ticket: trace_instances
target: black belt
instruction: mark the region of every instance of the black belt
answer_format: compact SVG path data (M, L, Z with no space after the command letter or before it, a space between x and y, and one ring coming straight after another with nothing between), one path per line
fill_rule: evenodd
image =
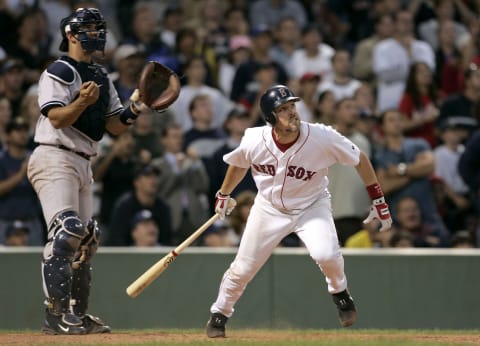
M90 160L91 156L85 153L73 150L63 145L49 144L40 144L43 145L52 146L60 149L68 151L74 153L83 158L87 160Z

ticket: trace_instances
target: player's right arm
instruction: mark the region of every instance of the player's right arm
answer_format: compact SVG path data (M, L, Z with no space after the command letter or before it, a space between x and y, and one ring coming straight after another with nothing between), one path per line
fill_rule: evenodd
M220 189L216 194L215 211L220 217L222 219L224 219L226 215L230 215L230 214L236 205L236 201L229 196L234 189L246 175L248 168L243 168L236 166L230 165L227 170L224 180Z
M71 126L80 116L88 106L96 102L99 96L99 88L95 82L90 81L84 83L81 85L78 98L68 105L61 107L51 107L47 112L48 117L53 127L57 129Z
M220 189L220 193L224 195L230 195L235 188L242 180L245 176L248 171L248 168L243 168L231 165L230 165L227 170L224 180Z

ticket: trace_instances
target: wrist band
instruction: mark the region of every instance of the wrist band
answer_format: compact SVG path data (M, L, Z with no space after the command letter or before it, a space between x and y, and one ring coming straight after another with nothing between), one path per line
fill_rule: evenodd
M134 123L138 116L138 115L133 112L131 108L132 107L126 107L128 108L124 109L122 113L120 113L119 118L122 123L126 125L130 125Z
M371 200L374 200L384 196L384 194L379 183L375 183L366 187L368 193Z

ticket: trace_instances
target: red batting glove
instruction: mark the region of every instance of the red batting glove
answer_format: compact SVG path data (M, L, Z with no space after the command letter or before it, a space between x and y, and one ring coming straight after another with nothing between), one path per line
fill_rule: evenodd
M236 201L228 195L224 195L219 190L216 194L215 211L220 217L220 219L224 219L226 215L230 215L230 214L236 205Z
M390 229L392 224L392 220L389 209L388 205L385 201L383 193L379 184L375 183L367 187L367 190L371 199L372 199L372 203L369 214L363 223L368 223L372 221L376 218L381 222L381 226L380 231L384 231Z

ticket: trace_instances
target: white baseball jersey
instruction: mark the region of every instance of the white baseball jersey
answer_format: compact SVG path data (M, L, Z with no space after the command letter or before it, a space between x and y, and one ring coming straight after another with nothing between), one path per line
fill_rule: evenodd
M65 106L70 104L78 97L80 88L82 81L78 71L66 61L62 60L58 60L54 63L62 63L69 67L73 73L73 80L66 81L50 73L46 69L42 74L39 81L39 98L38 100L41 111L52 106ZM71 149L93 156L97 154L98 146L98 142L93 140L73 126L57 129L55 129L45 115L41 115L38 120L35 133L35 142L43 144L63 145ZM118 114L124 109L112 81L108 78L110 99L108 110L104 117L110 117Z
M259 192L264 199L268 201L277 209L291 212L300 211L310 206L323 195L328 195L327 187L328 183L328 167L336 163L348 165L357 165L359 161L360 150L356 145L329 126L308 123L301 121L300 137L290 148L283 152L277 147L272 136L272 128L268 126L247 129L239 147L224 156L224 161L231 165L246 168L250 167Z

